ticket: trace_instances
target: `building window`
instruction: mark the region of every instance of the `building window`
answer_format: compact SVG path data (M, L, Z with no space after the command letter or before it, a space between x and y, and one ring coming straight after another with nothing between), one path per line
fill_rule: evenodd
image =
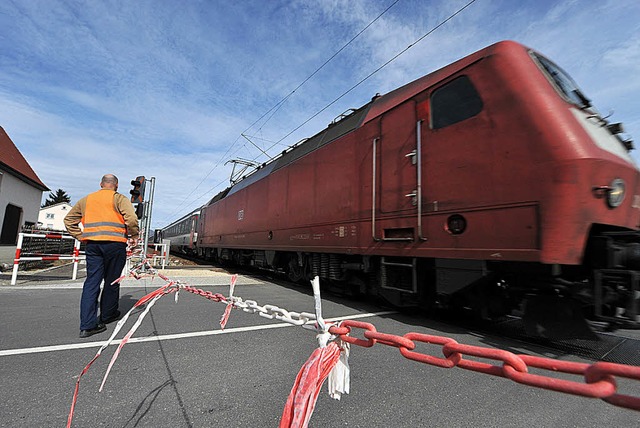
M483 103L477 91L467 76L460 76L434 91L431 97L432 117L432 125L433 129L439 129L462 121L478 114L483 109Z

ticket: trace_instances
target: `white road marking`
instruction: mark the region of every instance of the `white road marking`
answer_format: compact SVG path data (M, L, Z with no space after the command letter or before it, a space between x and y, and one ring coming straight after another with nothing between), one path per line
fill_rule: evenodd
M154 341L160 341L187 338L198 337L263 330L287 327L296 327L288 323L279 323L277 324L257 325L253 326L233 328L229 328L224 330L213 330L174 334L170 334L158 336L131 338L127 343L138 343ZM97 348L101 347L104 341L98 342L86 342L70 344L17 349L0 350L0 357L37 353L60 351L88 348ZM394 311L383 311L381 312L357 314L341 317L330 318L324 320L332 322L350 319L356 319L387 315L397 313ZM121 342L117 338L111 345L117 345Z
M39 290L46 289L50 290L69 289L83 289L83 282L71 281L64 283L59 282L54 284L28 285L18 285L14 286L8 285L4 285L0 286L0 293L5 292L9 292L19 290ZM138 280L126 279L120 283L120 288L136 288L141 289L156 288L162 283L158 282L141 283L140 281L147 281L144 279ZM189 285L196 287L223 287L228 289L229 285L228 281L222 281L218 284L204 283L200 283L197 277L175 277L174 280L188 281L184 278L189 278ZM265 285L265 282L244 278L238 280L237 286L260 286ZM7 276L6 280L9 282L10 276ZM6 279L0 275L0 280ZM23 280L27 282L30 280Z

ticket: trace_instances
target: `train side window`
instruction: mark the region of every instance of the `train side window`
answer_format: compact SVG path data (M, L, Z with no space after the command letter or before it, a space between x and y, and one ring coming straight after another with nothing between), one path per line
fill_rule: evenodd
M431 96L432 126L433 129L439 129L462 121L478 114L483 109L483 103L477 91L467 76L460 76L440 88L436 89Z

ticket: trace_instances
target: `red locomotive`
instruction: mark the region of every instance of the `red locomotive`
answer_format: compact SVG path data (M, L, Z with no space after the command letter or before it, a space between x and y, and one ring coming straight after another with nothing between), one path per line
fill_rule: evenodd
M525 314L539 312L541 305L556 314L580 304L580 310L600 320L632 326L640 325L640 172L629 154L633 144L621 136L621 125L607 122L592 106L590 102L565 72L541 54L515 42L506 41L492 45L369 102L249 174L202 207L197 244L202 257L286 271L294 281L319 275L324 282L360 293L380 296L398 306L455 306L471 310L483 317L495 317L525 306Z

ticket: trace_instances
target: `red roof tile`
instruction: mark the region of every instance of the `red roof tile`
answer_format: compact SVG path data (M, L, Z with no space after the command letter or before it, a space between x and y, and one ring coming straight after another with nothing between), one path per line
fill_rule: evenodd
M4 167L14 174L20 179L44 191L50 190L40 179L20 152L3 128L0 125L0 166Z

